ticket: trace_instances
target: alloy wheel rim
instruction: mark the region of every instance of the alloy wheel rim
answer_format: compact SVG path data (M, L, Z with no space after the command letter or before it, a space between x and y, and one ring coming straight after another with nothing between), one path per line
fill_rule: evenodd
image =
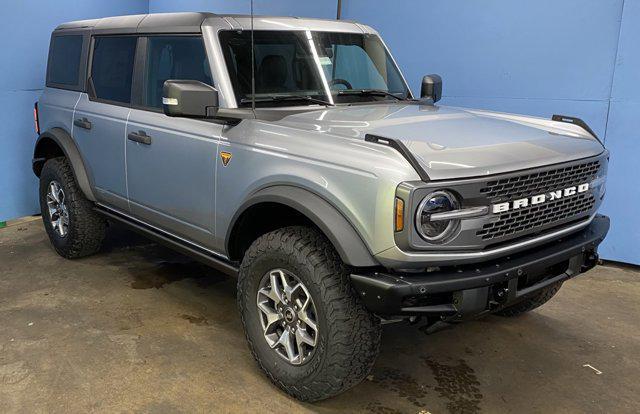
M261 280L257 295L257 304L264 337L268 345L282 358L293 365L300 365L308 361L315 350L319 337L316 308L309 291L297 276L283 269L275 269L266 273Z
M64 237L67 235L69 226L69 213L66 204L66 199L65 194L60 184L54 180L49 183L46 199L50 223L53 229L59 237Z

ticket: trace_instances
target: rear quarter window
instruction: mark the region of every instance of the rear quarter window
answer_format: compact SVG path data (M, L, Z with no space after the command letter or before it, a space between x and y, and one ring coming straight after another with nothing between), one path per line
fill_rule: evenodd
M47 84L50 86L72 89L77 89L79 85L81 59L82 57L83 39L83 35L54 35L51 41L49 62L48 63Z
M93 59L91 69L91 82L97 99L120 103L129 104L131 101L131 94L133 70L137 43L137 37L133 36L109 36L107 37L96 37L94 42Z

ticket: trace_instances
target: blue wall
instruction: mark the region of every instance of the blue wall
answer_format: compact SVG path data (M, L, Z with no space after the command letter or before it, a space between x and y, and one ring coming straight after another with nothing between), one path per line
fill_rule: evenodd
M335 0L254 0L254 14L281 16L298 16L324 18L335 18L337 4ZM250 14L250 0L149 0L149 9L150 13L170 12L193 11L210 11L215 13Z
M640 0L624 0L624 8L618 46L618 52L614 72L606 138L606 144L612 154L608 180L608 193L603 210L610 215L613 221L611 233L602 249L603 257L629 263L640 264L640 191L640 132L638 120L640 119Z
M400 2L360 0L343 0L343 17L368 24L379 30L398 61L415 92L419 92L419 81L424 74L440 73L444 80L443 104L479 108L549 117L555 113L573 115L583 118L605 142L611 153L607 196L602 210L612 218L611 232L601 248L601 255L607 259L640 264L640 217L637 213L640 202L640 169L636 160L640 153L640 134L636 120L640 118L640 0L486 0L479 2L452 0L407 0Z
M444 79L444 104L488 108L502 111L549 116L554 113L580 113L598 134L604 135L623 0L487 0L474 2L422 0L407 0L400 2L373 2L365 0L345 0L344 16L369 24L381 32L415 91L419 92L420 79L427 73L440 73Z
M31 171L32 148L36 138L33 125L33 105L43 88L50 34L57 25L63 22L109 16L158 12L191 11L216 11L220 13L231 13L246 14L250 12L249 0L190 0L186 1L168 0L21 0L17 1L5 1L0 4L0 14L3 18L3 23L0 27L0 109L0 141L2 145L0 152L0 222L39 212L37 196L37 180ZM284 15L299 15L330 18L335 16L336 6L335 1L255 0L255 12L261 14Z
M146 13L148 9L148 0L59 0L53 1L22 0L1 2L0 9L3 22L0 26L0 50L2 54L0 61L0 139L2 145L0 152L0 221L35 213L39 211L37 197L37 180L31 171L31 161L36 137L33 124L33 105L43 88L50 35L52 30L61 22L125 14Z
M486 0L479 2L452 0L407 0L399 1L343 0L343 17L371 25L381 32L416 93L423 74L440 73L445 81L443 104L483 108L548 117L557 112L584 118L605 141L612 153L607 196L603 210L612 217L612 230L601 250L603 258L640 264L640 218L635 213L640 202L640 169L634 165L636 154L640 154L640 140L635 121L640 111L640 0ZM59 22L85 18L150 12L211 11L222 13L249 13L249 0L124 0L96 1L67 0L54 2L28 0L0 5L7 24L0 28L0 48L6 55L0 62L0 119L4 127L0 133L4 148L0 163L0 221L37 212L36 180L30 173L31 150L34 138L30 107L36 99L43 82L49 33ZM336 0L255 0L255 13L335 18ZM33 24L23 25L28 18Z

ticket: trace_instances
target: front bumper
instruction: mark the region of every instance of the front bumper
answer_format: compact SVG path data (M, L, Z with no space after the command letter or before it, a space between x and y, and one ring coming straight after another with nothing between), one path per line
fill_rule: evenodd
M519 253L478 264L442 267L427 273L404 273L378 272L351 274L351 280L365 305L370 311L382 316L430 316L445 320L460 320L500 309L518 302L552 284L569 279L594 267L598 259L597 248L609 231L609 217L596 215L591 223L580 231Z

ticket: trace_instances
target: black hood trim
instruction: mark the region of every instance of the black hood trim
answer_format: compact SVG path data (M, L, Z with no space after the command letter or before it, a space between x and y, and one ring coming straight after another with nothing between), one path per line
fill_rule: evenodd
M370 134L365 134L365 141L388 146L393 148L401 154L411 165L419 176L421 180L426 182L430 181L430 177L415 157L402 141L398 140L399 139L388 138Z

